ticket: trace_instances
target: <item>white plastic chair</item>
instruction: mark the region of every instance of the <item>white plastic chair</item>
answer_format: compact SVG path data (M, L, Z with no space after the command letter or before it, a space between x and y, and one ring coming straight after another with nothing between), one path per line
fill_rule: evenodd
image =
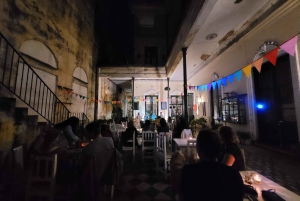
M29 201L32 196L39 197L48 197L50 201L54 201L55 191L55 181L57 166L57 156L56 154L52 156L38 156L32 157L30 164L29 175L27 186L26 195L26 201Z
M155 159L155 143L156 139L155 141L156 134L152 131L143 131L142 134L142 162L144 162L144 158L151 158ZM151 150L153 151L153 155L151 156L146 156L145 152L147 151L145 150ZM152 143L154 144L151 146L145 146L145 142L146 144L149 143L147 144Z
M170 132L159 132L159 135L166 135L166 140L167 148L173 149L172 148L172 131L168 131Z
M184 139L188 139L193 137L192 134L192 133L191 129L184 129L181 133L181 138Z
M125 151L132 150L133 152L133 163L135 161L135 157L136 149L135 145L136 137L135 138L136 135L134 130L133 134L132 139L127 141L128 142L132 142L132 147L123 146L123 150Z
M156 171L159 171L163 173L166 180L169 175L170 177L170 173L168 173L168 169L170 168L171 153L167 151L166 139L166 135L159 135L159 133L156 137ZM162 161L163 161L163 166L161 167L159 167L159 162Z

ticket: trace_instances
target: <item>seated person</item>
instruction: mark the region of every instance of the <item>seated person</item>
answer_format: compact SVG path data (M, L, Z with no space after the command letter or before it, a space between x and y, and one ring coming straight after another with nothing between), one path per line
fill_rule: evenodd
M130 121L129 121L126 129L122 134L121 136L122 140L122 144L125 146L132 146L132 143L127 143L127 141L132 139L133 133L134 131L135 133L136 138L135 141L135 145L139 147L137 140L138 131L137 130L134 126L134 124L132 120Z
M197 138L197 150L201 160L201 162L194 164L186 165L183 167L181 180L180 191L180 195L183 200L194 201L192 200L219 201L229 200L232 201L243 201L243 191L244 186L242 178L238 171L234 169L223 164L217 162L217 158L221 151L221 144L218 134L210 130L201 130Z
M238 171L244 171L245 169L245 165L243 156L241 151L237 144L239 141L238 142L238 137L236 135L233 131L231 127L227 126L222 126L219 130L219 134L221 138L222 144L223 142L222 149L222 154L220 158L219 157L219 161L228 166L231 166Z
M113 149L114 148L114 144L112 138L110 137L102 137L101 134L101 125L97 122L93 122L91 123L90 123L85 127L86 133L87 138L94 140L87 145L83 148L82 152L82 156L90 154L96 154L96 153L101 151Z
M144 127L143 127L142 131L154 131L154 129L151 125L151 124L150 120L146 120L145 123Z
M159 116L158 115L155 121L156 127L159 127L160 125L160 121L161 117Z
M112 138L113 142L114 141L114 137L112 132L110 130L109 125L102 124L101 127L101 136L104 137L108 137Z
M160 126L157 127L157 131L158 133L163 132L169 132L169 126L167 124L165 119L163 118L161 118L160 121Z
M76 174L75 164L72 163L71 159L70 159L66 149L63 147L55 145L55 140L56 142L60 134L60 131L56 129L52 128L47 128L44 133L43 136L43 140L39 143L32 147L31 153L30 154L36 155L51 156L57 154L57 162L56 183L56 187L57 189L61 189L67 185L65 184L69 184L73 182L73 179Z

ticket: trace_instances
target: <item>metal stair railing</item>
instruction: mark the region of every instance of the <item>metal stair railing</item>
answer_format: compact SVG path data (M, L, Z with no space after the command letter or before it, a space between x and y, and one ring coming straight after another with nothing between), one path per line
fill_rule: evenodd
M19 52L14 48L4 36L0 32L0 83L21 100L41 116L47 120L51 124L56 124L61 122L67 119L72 114L66 107L58 98L55 94L39 76L27 62L23 58ZM89 121L86 115L83 113L81 117L81 122L85 122Z

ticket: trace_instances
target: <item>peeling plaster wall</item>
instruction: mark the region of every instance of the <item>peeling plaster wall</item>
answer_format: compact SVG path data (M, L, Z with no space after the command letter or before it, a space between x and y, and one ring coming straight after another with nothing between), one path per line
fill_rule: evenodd
M45 44L52 51L57 63L57 69L50 68L40 65L35 65L35 67L51 74L57 76L57 85L72 89L73 75L74 70L79 66L83 68L86 72L89 79L87 97L94 97L94 91L95 74L93 70L95 58L94 59L95 51L94 22L94 0L79 0L75 1L69 0L54 0L50 1L38 0L2 0L0 8L0 31L17 50L26 40L36 40ZM89 118L93 120L93 103L89 103L86 111ZM27 56L24 58L31 64L37 62ZM55 92L63 103L66 101L64 96ZM66 106L70 109L70 105Z
M280 45L300 32L300 19L300 11L300 1L290 1L268 17L236 43L229 48L205 67L188 80L188 84L193 85L202 85L211 82L210 79L214 72L218 74L220 78L227 76L253 62L256 52L263 42L270 41L275 41ZM238 82L235 78L233 85L229 84L223 89L222 93L234 91L238 93L238 94L249 93L247 89L247 78L243 73L242 81ZM247 118L248 124L246 125L228 124L226 125L232 126L235 130L250 131L249 118ZM204 97L204 101L209 103L210 99L208 92L202 92L202 100ZM298 132L299 130L300 114L297 114L298 126ZM298 40L297 48L299 53L300 47L300 40ZM298 99L295 99L296 112L298 105ZM207 107L207 113L210 119L210 110ZM297 62L300 58L300 55L296 53ZM299 85L299 78L297 82L293 81L295 85ZM300 93L294 89L294 93L299 95ZM299 70L295 70L296 71L299 75ZM246 105L249 106L246 101ZM248 117L248 109L247 111L247 115Z

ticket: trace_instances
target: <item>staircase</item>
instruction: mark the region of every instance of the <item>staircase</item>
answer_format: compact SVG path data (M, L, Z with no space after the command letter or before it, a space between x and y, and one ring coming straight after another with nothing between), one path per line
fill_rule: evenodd
M40 129L44 128L47 124L53 125L61 122L72 116L76 116L80 119L82 128L90 121L84 113L71 113L55 94L38 75L28 63L24 60L22 56L9 42L0 32L0 111L2 116L4 115L9 119L14 122L15 137L14 142L10 142L12 146L19 141L19 143L29 145L36 136ZM29 115L28 111L33 115ZM4 133L0 133L0 135L4 135ZM17 103L22 102L22 105Z

